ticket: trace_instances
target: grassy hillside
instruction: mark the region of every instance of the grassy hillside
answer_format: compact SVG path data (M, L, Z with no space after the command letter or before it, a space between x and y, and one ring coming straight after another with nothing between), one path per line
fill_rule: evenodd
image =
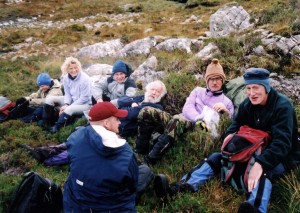
M0 95L5 95L14 100L36 91L35 78L40 71L47 71L54 77L60 77L60 67L65 57L71 54L74 47L79 48L85 45L121 37L127 43L147 36L156 35L197 38L209 30L209 17L224 4L230 2L226 0L214 1L195 1L199 6L190 8L186 5L175 1L153 0L121 0L117 1L105 0L97 1L53 0L45 1L31 0L23 3L7 5L0 1L0 21L13 20L18 17L37 17L38 20L55 22L82 18L93 15L97 17L86 21L92 23L108 21L110 16L126 14L130 11L140 16L133 17L132 21L97 31L87 28L82 24L70 25L62 29L24 28L2 28L0 32ZM49 135L44 132L35 124L25 124L18 121L10 121L0 124L0 213L5 211L12 192L25 172L32 170L36 171L53 180L62 187L68 174L68 166L56 167L46 167L37 163L22 149L17 145L24 143L33 146L57 144L63 142L76 126L84 124L84 120L80 120L73 125L65 128L53 135ZM143 196L138 208L138 212L236 212L239 203L245 199L244 195L235 191L230 187L221 186L219 179L216 178L204 185L199 192L192 194L179 194L169 203L158 200L155 196L151 185ZM168 75L164 80L169 92L169 112L179 113L187 95L199 83L192 78L193 74L203 73L207 64L181 52L157 52L159 70L167 71ZM198 132L192 132L183 136L161 162L152 167L154 173L166 173L172 182L177 180L190 169L211 153L219 149L222 140L213 140L206 133ZM279 1L269 0L240 0L238 1L257 21L257 27L263 26L275 33L286 36L300 33L300 23L295 21L299 14L300 0ZM240 74L240 68L249 65L254 65L266 67L281 73L299 72L299 62L293 60L288 63L283 63L284 59L280 57L266 60L259 58L250 63L242 59L246 50L242 48L246 41L237 41L230 37L215 40L221 50L220 58L227 75L232 78ZM300 168L275 184L269 212L275 213L290 212L300 212ZM1 59L1 53L14 52L14 45L20 44L29 37L42 41L49 48L46 54L39 54L25 58ZM144 56L125 57L135 68L145 60ZM99 63L106 63L110 64L116 59L110 58L105 58L97 60L83 60L82 64ZM192 16L197 16L202 22L192 22L186 25L180 24ZM230 121L224 118L220 127L222 133ZM295 102L299 122L300 120L300 104ZM257 42L252 38L244 38L253 43ZM128 141L133 145L134 137Z

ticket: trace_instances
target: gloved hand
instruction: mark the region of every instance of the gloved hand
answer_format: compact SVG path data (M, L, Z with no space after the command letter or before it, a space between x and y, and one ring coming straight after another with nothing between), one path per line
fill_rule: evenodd
M24 104L25 102L29 102L28 101L25 97L22 97L16 100L16 105Z
M208 129L204 121L200 120L199 120L195 122L194 127L195 128L200 128L200 129L205 131L208 132Z

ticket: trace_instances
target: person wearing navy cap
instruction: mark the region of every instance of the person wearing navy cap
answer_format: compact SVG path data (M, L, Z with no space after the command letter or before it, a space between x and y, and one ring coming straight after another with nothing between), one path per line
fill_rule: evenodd
M101 102L105 101L109 101L112 103L117 107L119 107L118 104L118 99L125 96L130 97L134 97L136 93L136 89L137 87L135 82L130 76L132 72L132 69L130 65L121 60L117 60L114 64L112 70L112 74L110 77L102 79L99 80L94 83L91 89L93 98L93 101L98 103Z
M272 189L272 182L288 172L300 164L300 142L298 139L298 127L296 115L293 105L289 99L272 88L270 84L269 71L262 68L253 68L246 71L243 76L246 87L247 98L239 105L238 112L229 128L226 131L225 136L238 131L241 126L247 125L252 128L264 131L270 134L272 139L260 155L254 155L255 162L251 168L247 182L248 186L246 190L249 195L247 200L241 203L238 210L239 213L250 212L267 212L268 205ZM155 177L154 184L158 195L163 196L169 192L173 193L191 191L193 192L198 191L200 186L213 177L220 173L222 166L222 155L219 153L214 153L207 158L203 164L191 171L189 178L185 177L175 185L166 187L167 190L161 190L166 177L162 175Z

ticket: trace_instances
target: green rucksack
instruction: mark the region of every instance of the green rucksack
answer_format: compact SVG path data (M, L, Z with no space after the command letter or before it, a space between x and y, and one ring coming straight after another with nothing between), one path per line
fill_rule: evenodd
M227 97L233 102L235 110L235 114L236 114L239 106L242 102L247 96L244 89L245 87L244 80L242 76L235 78L225 83L225 90L224 92Z

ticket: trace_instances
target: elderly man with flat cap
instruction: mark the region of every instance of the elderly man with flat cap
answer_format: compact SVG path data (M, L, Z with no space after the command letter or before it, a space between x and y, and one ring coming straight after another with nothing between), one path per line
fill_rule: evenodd
M238 131L241 126L246 125L269 133L272 138L268 145L260 155L254 155L255 162L250 170L249 176L247 181L248 185L247 191L249 195L247 201L241 203L238 213L261 212L266 212L271 194L272 186L272 181L283 175L300 164L300 143L298 140L298 128L296 114L293 105L287 97L279 93L270 86L269 70L261 68L252 68L243 75L246 87L247 98L240 104L237 115L235 117L233 122L227 130L226 136L230 134ZM155 177L154 184L159 195L163 196L168 192L174 193L190 191L194 192L199 190L199 187L211 178L220 173L222 166L221 160L223 156L219 153L212 153L205 162L192 170L188 176L183 177L181 181L165 190L160 190L165 181L165 177L161 175Z
M127 117L128 111L117 109L111 102L101 102L93 106L89 113L89 120L91 125L77 130L68 138L67 145L70 162L70 173L64 187L63 201L64 207L64 212L68 213L75 212L81 213L88 212L136 212L135 203L138 180L138 165L137 160L126 140L122 139L117 135L120 122L119 118Z

